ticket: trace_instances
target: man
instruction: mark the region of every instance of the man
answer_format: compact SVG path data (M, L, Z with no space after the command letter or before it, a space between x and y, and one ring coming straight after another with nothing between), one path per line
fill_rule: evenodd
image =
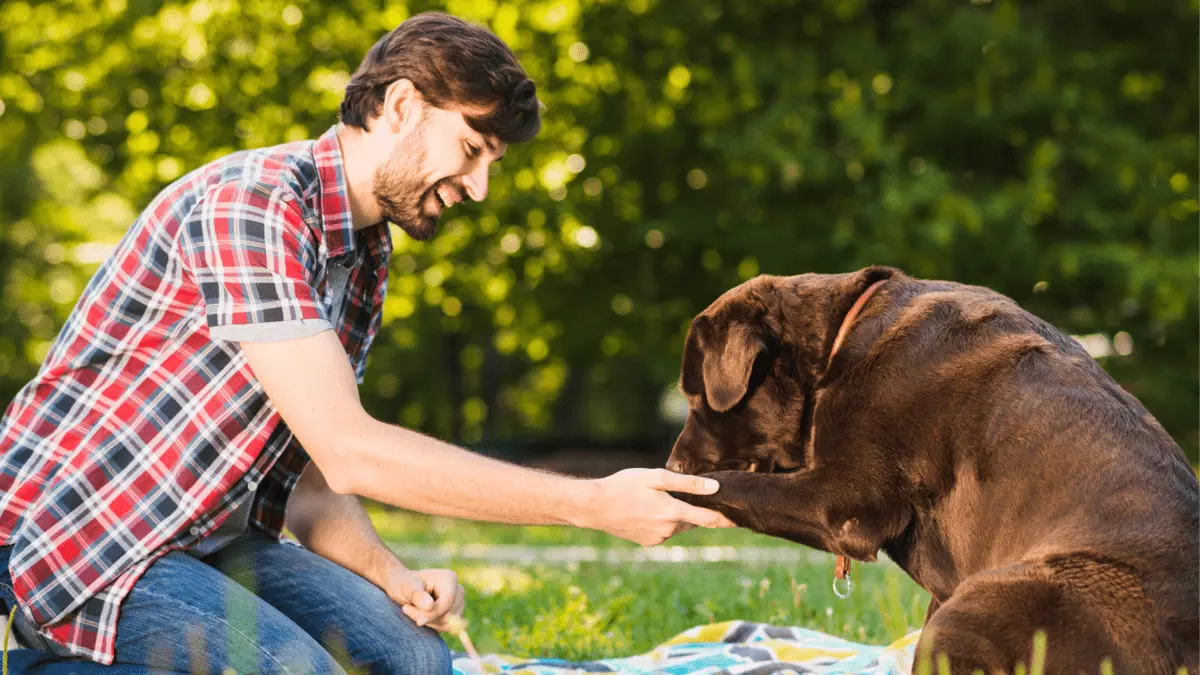
M186 175L155 198L88 285L34 381L19 393L0 424L0 560L6 563L0 586L8 605L18 604L17 633L58 657L185 671L448 673L448 651L436 633L463 610L463 589L448 570L409 570L379 541L358 499L362 497L427 513L508 523L569 525L598 529L644 544L655 544L690 526L731 527L721 515L672 499L665 490L712 493L716 484L663 471L631 470L597 480L572 479L501 463L373 419L363 411L357 396L368 348L380 325L391 243L387 220L418 240L433 236L441 212L466 198L486 198L489 166L503 156L507 144L531 140L541 127L535 89L509 49L491 32L435 12L409 19L373 46L347 88L340 123L316 140L233 154ZM285 524L304 547L279 542ZM71 673L105 667L71 663Z

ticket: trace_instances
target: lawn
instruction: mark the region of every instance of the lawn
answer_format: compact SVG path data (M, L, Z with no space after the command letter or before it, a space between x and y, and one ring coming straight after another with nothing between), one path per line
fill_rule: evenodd
M447 567L458 572L468 594L469 634L480 651L574 659L602 658L640 653L694 625L739 619L811 628L856 641L886 645L921 625L928 596L891 562L854 565L855 588L850 598L839 600L830 589L834 558L789 543L742 530L692 531L674 538L663 547L645 549L602 533L555 527L513 527L437 518L374 507L369 510L380 533L414 567ZM627 559L643 554L661 558L703 557L710 555L757 554L765 561L661 562ZM545 557L573 558L562 562L545 562ZM463 649L456 639L449 638L452 649ZM789 562L778 562L778 556L795 557Z

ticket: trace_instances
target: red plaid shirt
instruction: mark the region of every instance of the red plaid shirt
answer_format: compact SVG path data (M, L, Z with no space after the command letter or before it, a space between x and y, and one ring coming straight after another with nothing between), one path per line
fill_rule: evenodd
M199 168L165 189L146 209L90 281L34 380L21 390L0 421L0 545L14 545L9 568L22 612L50 639L89 659L112 664L120 603L152 562L169 551L191 547L220 525L244 496L254 493L250 524L280 537L287 498L309 458L282 421L249 368L237 341L277 328L313 332L334 326L361 383L367 351L380 323L392 240L386 223L354 232L335 126L316 140L235 153ZM327 270L336 263L352 268L344 296L336 299L326 285Z

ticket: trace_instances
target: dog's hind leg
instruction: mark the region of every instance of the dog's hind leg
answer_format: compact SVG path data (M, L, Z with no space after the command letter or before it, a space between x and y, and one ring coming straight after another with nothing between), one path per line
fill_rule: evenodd
M977 671L992 675L1000 673L1013 674L1022 663L1024 672L1031 672L1036 658L1043 664L1041 672L1059 674L1100 673L1103 661L1110 660L1114 673L1169 675L1174 670L1157 644L1118 645L1110 628L1086 597L1054 579L1047 568L1039 564L1023 564L999 571L982 573L968 579L928 618L919 643L914 664L930 658L933 673L938 673L939 659L948 659L952 673L969 675ZM1035 649L1035 637L1039 631L1043 633L1045 644Z

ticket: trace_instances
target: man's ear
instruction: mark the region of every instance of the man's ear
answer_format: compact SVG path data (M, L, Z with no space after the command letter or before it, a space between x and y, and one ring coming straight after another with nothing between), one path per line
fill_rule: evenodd
M424 100L420 93L409 79L401 78L392 82L385 91L383 104L380 113L380 119L394 135L408 135L420 122Z
M686 394L705 394L709 407L718 412L724 412L736 406L747 394L754 363L759 353L765 349L765 343L758 337L750 326L740 323L729 323L722 340L719 333L721 329L702 319L692 325L685 346L681 387Z

